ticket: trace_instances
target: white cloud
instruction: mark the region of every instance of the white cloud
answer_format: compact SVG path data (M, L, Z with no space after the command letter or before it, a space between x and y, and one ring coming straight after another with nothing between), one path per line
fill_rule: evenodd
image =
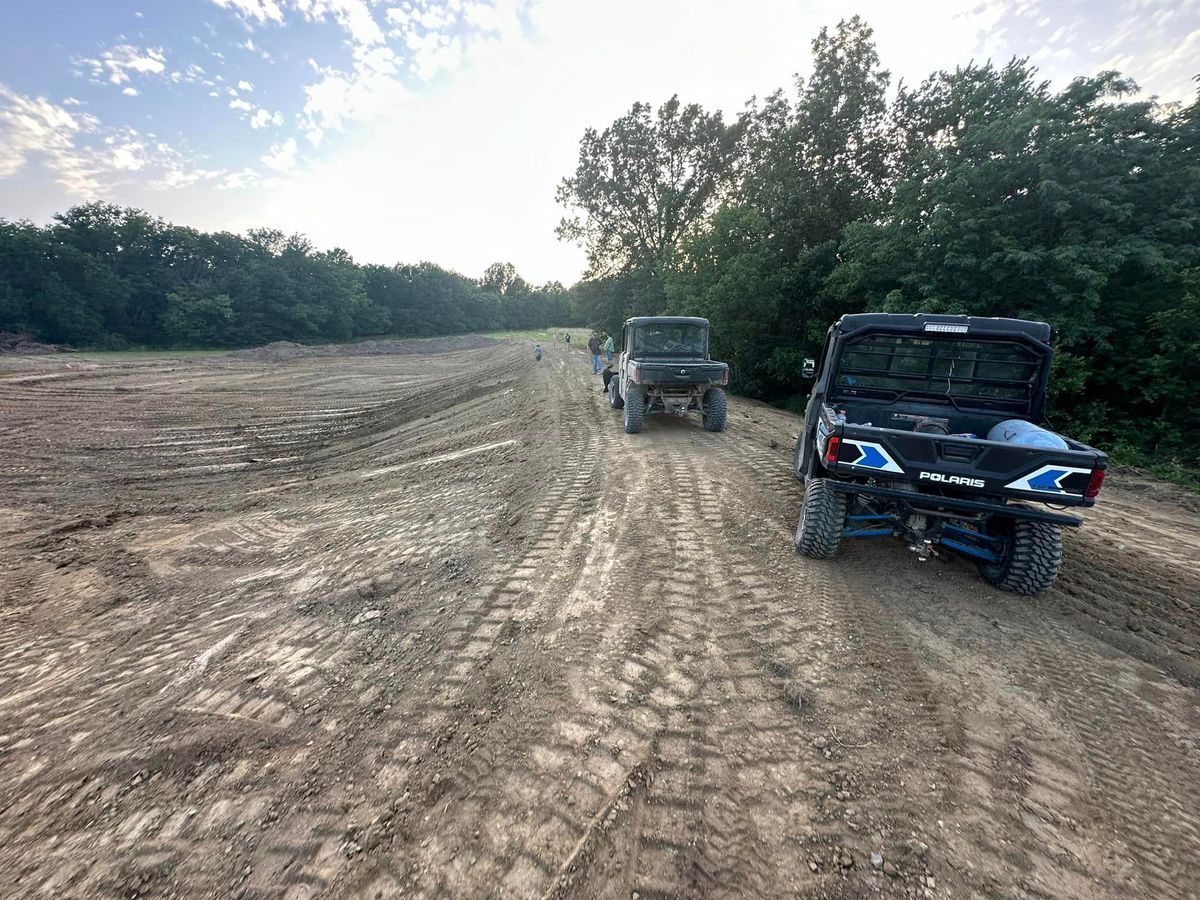
M260 22L268 22L283 23L283 14L278 2L274 0L213 0L219 6L236 11L244 18Z
M218 188L223 190L240 189L254 186L260 183L262 179L256 171L248 167L239 171L226 174L218 184Z
M254 107L246 101L239 98L237 98L229 102L229 108L246 112L250 112Z
M175 167L167 170L159 177L149 182L148 186L157 190L170 191L188 187L202 181L213 182L226 174L219 170L208 170L201 168L193 168Z
M74 113L42 97L27 97L0 83L0 178L14 177L39 165L44 166L73 201L94 199L118 188L131 186L130 178L135 176L151 187L219 175L199 168L186 156L169 145L129 127L107 128L97 118L86 113Z
M103 52L99 59L83 59L81 63L90 67L93 80L98 81L106 80L111 83L120 85L130 81L131 73L138 75L158 75L164 73L166 66L166 58L161 48L152 48L140 49L128 44L118 44Z
M1196 86L1192 81L1200 67L1196 62L1200 57L1200 27L1179 38L1175 46L1165 50L1145 69L1145 85L1158 93L1162 93L1169 97L1184 97L1196 94Z
M289 138L285 141L273 145L268 153L261 158L262 163L271 169L279 173L286 173L295 168L298 148L294 138Z
M143 169L147 165L146 148L142 143L135 141L127 141L117 146L114 146L112 152L112 164L115 169L129 171L137 171Z
M254 90L253 85L249 82L245 80L240 80L238 83L238 89L243 91L250 92Z
M278 111L272 114L270 111L264 108L259 108L255 112L250 121L251 127L255 129L265 128L271 126L280 127L284 121L282 113Z
M134 97L138 96L139 92L137 89L130 86L123 89L122 93L127 96Z
M465 54L464 41L458 37L429 31L423 34L411 32L406 36L406 43L411 52L412 65L416 75L421 79L427 81L444 72L449 73L458 69L464 60Z
M464 10L464 18L469 24L482 31L497 35L502 39L510 39L519 37L522 29L520 18L523 4L518 0L497 0L493 3L483 2L469 3Z
M372 121L395 110L407 100L409 92L397 78L399 58L388 47L356 48L354 67L348 72L332 68L321 70L321 79L305 88L305 101L300 120L309 140L314 146L319 144L326 130L340 130L350 123Z
M183 69L170 72L168 76L170 81L175 84L184 83L197 83L212 84L205 77L205 71L203 67L195 63L190 63Z
M85 127L87 121L44 98L31 98L16 93L4 85L0 85L0 178L13 176L25 166L29 158L36 154L44 154L52 167L73 149L76 134Z
M366 46L382 43L385 37L366 0L293 0L294 5L309 20L319 20L330 16L337 22L355 44Z
M282 5L280 0L213 0L218 6L235 11L245 20L252 23L268 23L283 24L285 19L285 8L294 11L309 21L319 21L330 17L338 24L355 45L368 46L384 42L384 35L366 0L283 0ZM243 46L249 49L255 49L248 40Z

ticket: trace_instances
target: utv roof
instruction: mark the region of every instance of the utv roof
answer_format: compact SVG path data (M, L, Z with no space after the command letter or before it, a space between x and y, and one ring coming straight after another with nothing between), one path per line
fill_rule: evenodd
M868 330L897 332L901 333L956 332L971 335L1007 336L1020 335L1048 345L1052 339L1051 327L1047 323L1015 319L960 316L918 313L910 314L866 313L844 315L832 326L843 334ZM936 326L953 326L948 328Z
M632 317L625 322L626 326L658 325L667 324L686 324L709 327L709 320L699 317L648 316Z

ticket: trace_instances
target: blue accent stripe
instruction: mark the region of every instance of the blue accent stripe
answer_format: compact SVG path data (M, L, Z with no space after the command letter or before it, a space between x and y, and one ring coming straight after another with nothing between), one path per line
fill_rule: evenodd
M861 446L862 456L855 464L861 466L879 469L885 468L888 462L882 453L874 447L868 446Z
M1034 478L1029 480L1029 485L1031 489L1043 491L1058 492L1062 490L1057 482L1067 474L1067 470L1057 469L1050 469Z

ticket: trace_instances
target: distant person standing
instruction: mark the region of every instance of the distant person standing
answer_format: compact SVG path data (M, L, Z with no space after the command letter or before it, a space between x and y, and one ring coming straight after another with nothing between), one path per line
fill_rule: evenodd
M607 363L611 366L615 349L614 339L610 333L604 342L603 349L607 357Z
M535 360L535 364L540 362L543 353L542 349L539 344L535 344L534 352Z
M569 332L565 332L565 341L568 347L570 346L571 342L571 336Z
M556 331L552 333L553 343L553 344L557 345L558 343L558 332Z
M587 345L592 357L593 371L593 375L599 374L601 370L600 359L600 340L594 332L589 339Z

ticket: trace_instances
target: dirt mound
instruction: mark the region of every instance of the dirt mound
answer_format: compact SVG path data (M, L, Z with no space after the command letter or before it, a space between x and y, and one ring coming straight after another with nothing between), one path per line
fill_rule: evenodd
M287 341L276 341L260 347L231 352L230 357L255 361L278 362L296 359L319 357L364 357L388 355L431 354L478 349L497 345L495 340L477 335L426 339L394 339L368 340L349 344L303 345Z
M44 343L34 340L30 334L0 331L0 354L19 354L23 355L56 353L68 350L68 348Z
M1126 466L1115 467L1110 480L1113 484L1130 493L1143 495L1147 500L1178 506L1192 513L1200 512L1200 495L1188 490L1184 487L1148 477L1138 469Z

